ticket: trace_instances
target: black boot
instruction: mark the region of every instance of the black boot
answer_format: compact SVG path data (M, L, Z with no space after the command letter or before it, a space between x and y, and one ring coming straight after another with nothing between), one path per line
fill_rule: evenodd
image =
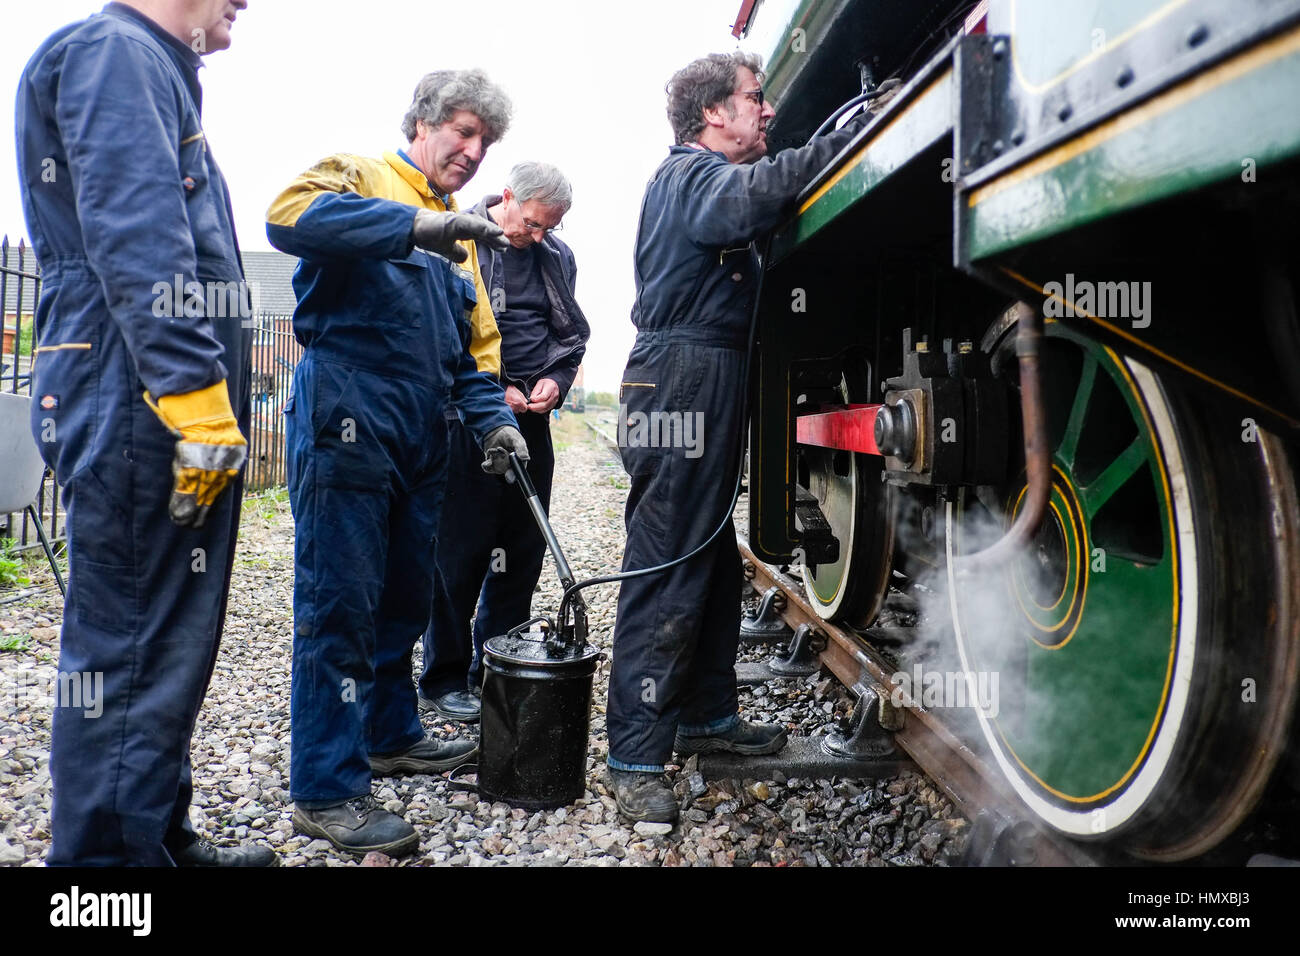
M477 753L477 746L473 741L457 739L448 741L442 741L426 737L406 750L395 754L371 754L369 758L373 776L396 776L410 774L435 774L454 769L464 763Z
M608 766L608 779L616 800L618 809L625 818L634 822L675 823L678 817L678 807L676 798L662 773L635 771L623 771Z
M466 723L476 723L480 718L481 706L479 697L469 691L453 691L431 699L418 695L419 708L423 711L431 712L444 719Z
M716 752L728 752L744 755L764 755L776 753L784 747L787 741L787 731L781 726L753 723L739 718L730 729L707 735L695 736L684 734L679 730L675 736L674 752L686 756Z
M233 847L218 847L205 840L197 840L184 848L170 853L177 867L272 867L279 866L279 858L271 848L255 844L251 844Z
M418 847L419 837L414 828L402 818L382 808L370 794L337 806L315 810L299 808L295 809L292 822L299 833L325 839L341 850L358 855L376 851L393 857L405 855Z

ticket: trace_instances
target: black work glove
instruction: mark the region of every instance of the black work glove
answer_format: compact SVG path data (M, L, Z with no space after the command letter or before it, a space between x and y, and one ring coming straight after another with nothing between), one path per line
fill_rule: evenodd
M464 263L468 258L468 250L459 244L460 241L481 241L498 250L504 250L510 245L502 229L490 220L468 214L427 210L422 209L416 213L412 233L415 245L443 256L456 263Z
M511 471L509 456L511 452L515 453L522 464L526 465L530 459L526 443L521 433L514 426L503 425L488 433L483 442L485 458L481 465L483 471L489 474L504 475Z

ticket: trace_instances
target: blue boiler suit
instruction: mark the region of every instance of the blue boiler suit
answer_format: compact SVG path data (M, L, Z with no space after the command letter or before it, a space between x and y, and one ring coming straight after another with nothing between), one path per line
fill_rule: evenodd
M730 163L723 153L674 145L646 188L635 249L636 297L631 315L638 332L620 387L620 446L631 484L625 512L627 535L622 569L633 570L671 561L699 547L719 524L731 503L742 446L746 395L745 354L760 265L753 242L788 216L799 193L863 128L857 118L842 129L752 165ZM734 665L740 625L741 565L730 521L711 546L691 560L660 573L626 580L621 584L615 628L607 714L610 766L623 770L661 771L670 757L676 730L696 734L724 732L738 721Z
M401 752L423 738L411 673L411 651L428 623L439 521L447 470L446 410L453 401L477 439L514 420L492 373L480 372L470 351L470 319L477 305L475 274L414 247L411 234L417 207L447 209L420 171L404 156L388 152L382 161L343 155L327 158L299 178L270 207L267 232L272 244L302 260L295 276L295 335L305 348L287 407L288 485L296 524L290 793L300 808L318 808L370 793L369 753Z
M56 32L38 49L21 76L16 105L18 160L26 221L45 280L37 309L32 426L43 456L63 487L69 543L70 581L64 609L51 760L53 788L51 865L171 865L171 854L196 840L188 820L191 786L189 747L195 720L213 669L224 619L243 482L233 482L217 500L202 529L177 528L168 518L175 439L141 398L188 393L227 380L234 416L245 435L249 425L247 301L227 188L202 132L197 54L132 9L111 3L102 13Z

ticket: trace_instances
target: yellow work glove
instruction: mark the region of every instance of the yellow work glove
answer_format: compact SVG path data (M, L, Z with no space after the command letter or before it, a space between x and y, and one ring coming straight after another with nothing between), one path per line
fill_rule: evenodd
M247 454L247 443L237 426L230 403L227 385L224 381L190 393L161 397L155 402L147 391L144 395L145 400L171 432L178 437L173 464L175 483L169 503L169 514L174 523L183 527L201 528L211 506L244 464Z

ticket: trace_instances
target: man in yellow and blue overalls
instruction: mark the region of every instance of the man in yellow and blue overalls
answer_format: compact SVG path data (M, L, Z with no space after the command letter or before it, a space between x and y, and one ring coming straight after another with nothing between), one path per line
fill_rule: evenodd
M489 146L503 135L511 118L508 98L479 71L438 71L422 78L402 127L410 145L379 160L343 154L331 156L304 173L275 200L268 213L267 232L272 244L302 260L295 276L295 335L305 348L287 410L288 486L296 525L290 788L298 831L327 839L346 852L404 854L418 846L418 834L404 819L380 807L371 796L371 777L450 770L473 755L473 743L427 739L420 725L410 655L429 619L438 528L447 468L446 408L453 403L488 456L483 467L504 474L511 450L527 461L527 450L499 385L500 340L479 272L474 240L504 248L501 228L487 220L459 213L451 194L471 179Z

